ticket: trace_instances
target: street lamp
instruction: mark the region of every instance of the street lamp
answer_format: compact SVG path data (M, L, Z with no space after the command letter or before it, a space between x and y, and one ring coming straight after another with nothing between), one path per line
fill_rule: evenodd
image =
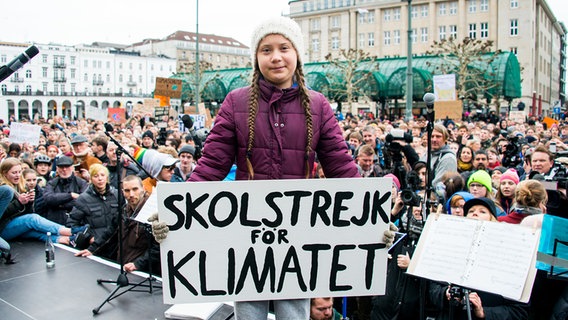
M407 122L412 120L412 108L413 86L412 55L412 37L411 18L412 4L412 0L402 0L408 2L408 20L407 43L407 57L406 92L406 112L405 117Z
M196 68L195 83L195 87L196 93L195 91L196 110L198 110L199 106L199 83L200 79L199 72L200 68L199 67L199 30L198 26L199 8L199 0L196 0L196 61Z

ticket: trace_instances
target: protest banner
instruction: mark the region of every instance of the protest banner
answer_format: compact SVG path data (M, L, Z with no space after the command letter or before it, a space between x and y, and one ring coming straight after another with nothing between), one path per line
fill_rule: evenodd
M122 108L108 108L108 122L112 123L119 124L126 122L125 112L126 110Z
M510 299L524 302L528 302L536 274L535 268L537 247L540 235L538 230L517 225L496 222L475 220L457 216L445 215L433 215L429 217L423 230L407 271L409 274L437 281L441 281L468 288L498 294Z
M433 75L434 89L434 93L436 97L436 101L456 101L457 99L455 80L455 74L445 74L441 75ZM460 114L461 117L461 111Z
M170 230L166 239L161 244L161 256L164 304L307 298L321 296L356 296L384 294L386 274L387 250L382 240L390 218L392 180L388 178L323 179L180 183L158 183L157 190L159 219L168 224Z
M163 96L173 98L180 98L182 93L182 79L175 79L159 77L156 77L156 83L154 93L155 96Z
M41 126L30 124L21 123L15 122L10 123L10 128L9 141L12 143L20 143L18 144L26 143L37 146L39 144L39 140L41 128Z
M88 119L92 119L98 121L102 121L106 122L107 121L108 113L106 109L102 109L92 106L85 106L85 117Z
M446 118L458 121L461 121L463 109L461 99L456 101L436 101L434 104L435 119L440 119L447 119Z

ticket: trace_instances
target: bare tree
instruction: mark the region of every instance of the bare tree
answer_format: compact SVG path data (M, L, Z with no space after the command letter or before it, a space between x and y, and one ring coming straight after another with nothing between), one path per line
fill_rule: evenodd
M348 110L352 111L352 104L356 97L363 97L370 101L368 82L373 80L372 73L378 69L378 65L370 63L376 59L376 56L372 56L368 53L360 49L341 49L336 56L330 53L324 57L329 62L331 69L328 73L339 73L343 79L343 85L339 86L335 86L329 90L330 94L334 100L338 102L346 101L348 106ZM360 66L365 63L367 67L366 70Z
M195 103L195 89L197 86L197 80L199 79L201 84L201 79L203 79L203 75L205 71L212 71L212 64L208 62L204 61L199 61L199 77L196 77L196 66L195 62L186 62L179 64L178 70L177 77L183 79L182 90L182 102L191 102ZM199 88L200 94L204 88L200 86Z
M436 55L442 59L441 63L435 67L440 74L456 74L456 87L458 98L464 102L464 106L474 104L479 105L483 104L483 100L490 101L494 100L498 104L502 96L502 84L496 81L496 71L493 63L501 52L500 50L493 51L493 41L474 39L467 37L460 42L451 37L449 38L434 42L427 54L432 54ZM427 64L432 65L429 61Z

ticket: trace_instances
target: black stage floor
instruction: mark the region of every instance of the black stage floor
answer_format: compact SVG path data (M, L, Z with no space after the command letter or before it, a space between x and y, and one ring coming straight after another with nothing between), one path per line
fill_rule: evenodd
M98 284L97 279L116 281L120 273L117 264L106 264L100 259L79 258L73 255L73 249L57 247L55 252L56 260L55 268L47 269L45 263L44 244L36 241L14 241L10 243L17 263L12 265L0 264L0 320L50 319L166 319L163 312L171 306L163 304L161 282L152 281L155 286L151 294L148 288L137 288L145 292L129 291L102 306L96 316L92 311L102 304L109 295L117 286L111 283ZM139 275L128 275L129 284L138 283L147 279L143 273ZM127 286L120 289L119 293L132 286Z

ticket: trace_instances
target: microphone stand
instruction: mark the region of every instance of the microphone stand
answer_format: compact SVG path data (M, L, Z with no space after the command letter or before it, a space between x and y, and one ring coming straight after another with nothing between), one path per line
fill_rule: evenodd
M152 282L157 280L152 274L152 270L150 266L149 276L140 282L131 284L124 269L123 246L123 232L124 208L125 204L124 195L122 189L122 167L121 158L122 154L126 154L134 163L150 177L154 177L147 171L146 171L120 143L110 135L108 130L104 132L117 147L116 153L117 157L118 207L117 213L118 217L118 254L120 269L120 273L117 280L109 280L97 279L97 284L108 283L112 283L117 285L117 286L100 305L92 310L93 314L97 315L104 304L130 291L153 293L153 287ZM149 288L145 290L139 290L138 287ZM131 286L120 292L118 291L129 286ZM155 285L158 289L162 286ZM148 281L148 285L144 283ZM152 262L150 259L150 265Z

